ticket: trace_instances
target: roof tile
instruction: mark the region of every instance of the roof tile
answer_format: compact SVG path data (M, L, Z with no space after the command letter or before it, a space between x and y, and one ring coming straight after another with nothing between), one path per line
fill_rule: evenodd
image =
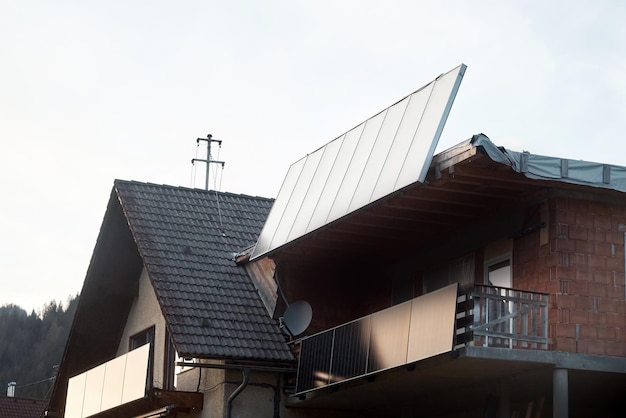
M25 398L9 397L0 396L0 417L5 418L39 418L43 413L48 404L48 400L29 399Z
M116 180L115 189L162 308L178 351L185 356L249 360L292 361L293 357L275 320L269 317L253 284L244 269L233 262L232 255L255 242L273 202L271 199L211 191Z

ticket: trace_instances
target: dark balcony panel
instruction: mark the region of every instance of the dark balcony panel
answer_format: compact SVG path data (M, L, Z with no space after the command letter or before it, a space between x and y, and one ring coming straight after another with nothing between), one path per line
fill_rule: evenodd
M298 369L300 370L297 377L296 388L297 392L301 392L330 384L330 374L334 329L332 329L316 335L312 338L302 339L300 350L300 356Z
M455 320L457 301L457 285L454 284L414 299L320 333L301 339L296 392L300 394L321 387L356 378L424 359L451 350L455 333Z
M406 302L376 313L371 315L371 319L372 323L371 327L370 346L367 371L368 373L401 365L406 363L409 337L409 330L411 314L411 302Z
M347 379L353 377L365 374L367 370L368 348L370 337L370 326L371 320L369 316L341 326L335 329L335 342L333 346L332 355L333 360L331 368L331 373L330 377L331 383Z

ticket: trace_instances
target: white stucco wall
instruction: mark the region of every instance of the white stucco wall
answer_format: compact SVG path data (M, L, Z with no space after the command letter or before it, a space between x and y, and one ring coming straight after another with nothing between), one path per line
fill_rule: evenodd
M165 342L166 328L165 319L162 313L147 272L144 267L139 278L138 294L133 301L120 343L117 352L117 356L127 353L129 350L129 341L130 337L153 326L155 327L154 363L153 386L159 388L163 387L163 372L165 349Z
M153 326L155 330L154 365L154 374L153 387L163 388L163 371L165 351L166 324L147 272L144 268L139 279L138 294L133 301L117 351L118 356L128 352L130 337ZM202 368L201 376L198 368L193 368L177 375L177 390L194 392L198 389L204 396L204 409L187 414L176 414L181 418L214 418L223 416L227 398L238 386L242 379L242 371L234 370L225 371L220 369ZM233 402L232 418L274 417L274 386L281 385L282 381L277 374L254 371L250 374L250 383ZM327 411L303 408L285 408L286 395L280 387L280 410L279 414L281 418L316 418L320 417L343 418L357 416L331 413Z

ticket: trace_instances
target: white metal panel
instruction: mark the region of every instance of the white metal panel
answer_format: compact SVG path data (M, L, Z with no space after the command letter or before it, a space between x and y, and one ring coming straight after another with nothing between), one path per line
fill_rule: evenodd
M366 122L349 164L345 169L345 176L337 194L336 199L332 203L328 218L327 223L338 219L348 213L350 205L357 187L359 183L382 125L387 113L387 109L367 121ZM326 204L326 202L320 202L320 204Z
M451 351L454 337L458 285L456 283L412 300L410 328L410 336L407 357L407 363L409 363Z
M370 197L370 201L374 201L387 195L390 190L396 190L396 183L402 167L402 163L406 157L416 134L423 119L424 112L429 100L431 92L434 84L430 84L420 91L409 96L409 102L405 112L397 130L394 140L389 149L384 165L381 170L373 192Z
M344 181L349 166L365 126L365 122L347 132L344 136L341 147L329 176L311 219L307 232L320 228L330 221L329 218L331 207L338 197L340 188Z
M371 315L370 343L370 347L368 367L368 372L377 371L406 364L407 350L410 329L411 305L410 301L386 309L375 313Z
M307 157L305 157L291 165L280 189L277 197L273 205L259 237L253 252L255 254L262 254L272 249L272 243L275 232L281 221L284 212L290 201L291 196L298 182L298 180Z
M85 389L86 387L84 398L82 416L86 417L101 412L102 390L104 381L106 364L103 364L86 372L86 382Z
M318 229L326 224L330 206L325 202L333 202L345 175L345 168L348 165L360 136L363 124L358 129L354 129L335 140L341 143L336 157L320 195L309 221L307 228L307 232Z
M306 234L313 214L327 181L317 181L317 179L324 179L328 180L331 171L342 144L344 136L331 142L315 153L321 152L322 154L312 181L299 211L294 222L289 237L290 241Z
M83 418L82 411L85 392L85 385L87 376L85 372L69 379L68 384L68 388L66 398L65 411L64 418Z
M121 405L122 401L122 393L124 382L124 376L127 357L126 355L122 355L104 364L106 367L102 394L101 409L106 410Z
M402 170L394 189L397 190L416 182L423 182L428 171L430 163L461 81L465 71L466 65L461 65L453 70L439 77L434 83L433 90L423 114L422 121L404 161L402 165Z
M387 110L385 118L377 136L376 140L371 149L367 163L361 173L360 179L355 191L349 207L348 212L354 211L366 205L371 202L371 196L379 176L384 166L388 155L403 117L410 98L410 96L392 106Z
M439 138L466 67L460 65L345 134L343 141L336 140L292 165L267 220L251 257L255 259L361 208L406 186L424 180ZM321 156L328 154L328 158Z
M122 404L138 399L143 398L146 394L147 375L149 362L150 344L146 344L129 352L126 356L127 356L122 395Z
M298 179L297 184L291 195L289 203L286 207L281 220L275 232L272 242L272 247L276 243L280 244L291 241L299 236L291 237L291 233L293 226L312 183L315 179L315 174L323 153L324 147L307 156L302 170Z
M148 372L150 349L149 343L130 352L69 379L65 414L65 418L82 418L96 414L100 412L146 396L146 383Z

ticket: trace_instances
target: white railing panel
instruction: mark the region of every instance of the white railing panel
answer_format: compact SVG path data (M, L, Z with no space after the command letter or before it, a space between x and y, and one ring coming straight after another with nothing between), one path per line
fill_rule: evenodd
M450 351L453 343L455 323L457 298L457 286L453 285L434 291L412 301L410 336L407 358L407 364Z
M146 391L150 351L150 345L147 344L130 352L69 379L65 411L65 418L84 418L138 399L146 397Z

